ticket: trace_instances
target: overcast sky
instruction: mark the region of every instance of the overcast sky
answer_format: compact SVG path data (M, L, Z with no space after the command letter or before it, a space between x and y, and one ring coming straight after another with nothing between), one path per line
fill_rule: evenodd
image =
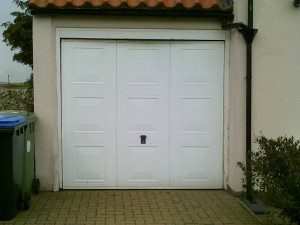
M7 45L2 41L3 39L2 32L3 34L3 27L0 27L0 82L7 82L8 78L8 74L10 77L10 82L24 82L30 76L31 72L31 68L29 67L16 62L13 62L12 57L13 57L13 53ZM7 21L13 21L13 17L9 15L12 11L16 11L18 9L17 7L13 2L13 0L1 0L0 13L0 24L1 24Z

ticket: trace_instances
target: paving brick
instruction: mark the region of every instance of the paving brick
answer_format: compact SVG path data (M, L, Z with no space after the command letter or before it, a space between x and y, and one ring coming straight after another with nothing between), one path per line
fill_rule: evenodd
M144 224L149 225L153 224L157 225L162 224L186 225L190 224L203 225L257 225L260 223L239 203L238 199L232 196L225 191L193 190L93 190L76 191L44 192L32 197L32 205L30 210L25 212L20 212L16 219L6 222L0 222L0 225L6 225L10 224L19 225L78 225L135 225Z

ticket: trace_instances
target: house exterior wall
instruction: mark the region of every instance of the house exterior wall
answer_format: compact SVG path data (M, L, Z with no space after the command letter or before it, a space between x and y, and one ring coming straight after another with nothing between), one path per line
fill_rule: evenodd
M260 30L254 43L253 78L253 86L254 90L253 97L253 117L254 133L259 134L261 130L265 135L276 137L280 135L293 135L298 138L300 137L300 87L299 89L300 80L300 8L293 7L293 1L270 0L266 1L256 1L254 26Z
M300 82L299 54L300 50L300 30L295 28L300 26L300 16L299 9L293 8L292 1L270 0L255 1L255 25L259 30L254 46L253 81L253 122L255 135L261 131L268 136L275 136L287 134L300 135L300 127L297 121L300 109L300 91L297 86ZM36 149L37 175L41 180L42 188L49 190L59 190L59 161L58 118L56 50L56 28L120 28L139 29L221 30L220 22L216 19L176 18L138 18L86 16L34 16L33 25L34 61L35 111L39 119L37 124L36 135ZM245 155L245 98L246 94L245 71L245 46L242 36L234 29L231 33L229 88L229 125L228 130L229 134L228 163L228 185L233 191L238 192L242 191L241 177L243 173L236 167L237 161L244 161ZM235 22L246 22L247 16L247 0L240 0L235 2Z

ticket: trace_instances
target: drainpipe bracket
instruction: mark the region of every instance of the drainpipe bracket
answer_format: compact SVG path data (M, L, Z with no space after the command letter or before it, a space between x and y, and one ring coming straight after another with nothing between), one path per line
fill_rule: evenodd
M221 22L222 22L222 29L225 30L229 30L236 29L242 34L244 39L247 44L252 44L256 35L258 31L258 29L250 29L249 26L248 26L242 22L232 23L228 23L226 19L223 18Z
M228 23L227 19L225 18L223 18L221 22L222 22L222 29L225 30L237 29L239 30L243 29L247 29L247 25L242 22L232 23Z

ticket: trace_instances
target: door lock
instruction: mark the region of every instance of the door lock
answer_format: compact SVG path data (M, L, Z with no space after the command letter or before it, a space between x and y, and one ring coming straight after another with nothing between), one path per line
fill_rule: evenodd
M146 144L146 140L147 136L146 135L142 135L140 136L141 140L141 144Z

